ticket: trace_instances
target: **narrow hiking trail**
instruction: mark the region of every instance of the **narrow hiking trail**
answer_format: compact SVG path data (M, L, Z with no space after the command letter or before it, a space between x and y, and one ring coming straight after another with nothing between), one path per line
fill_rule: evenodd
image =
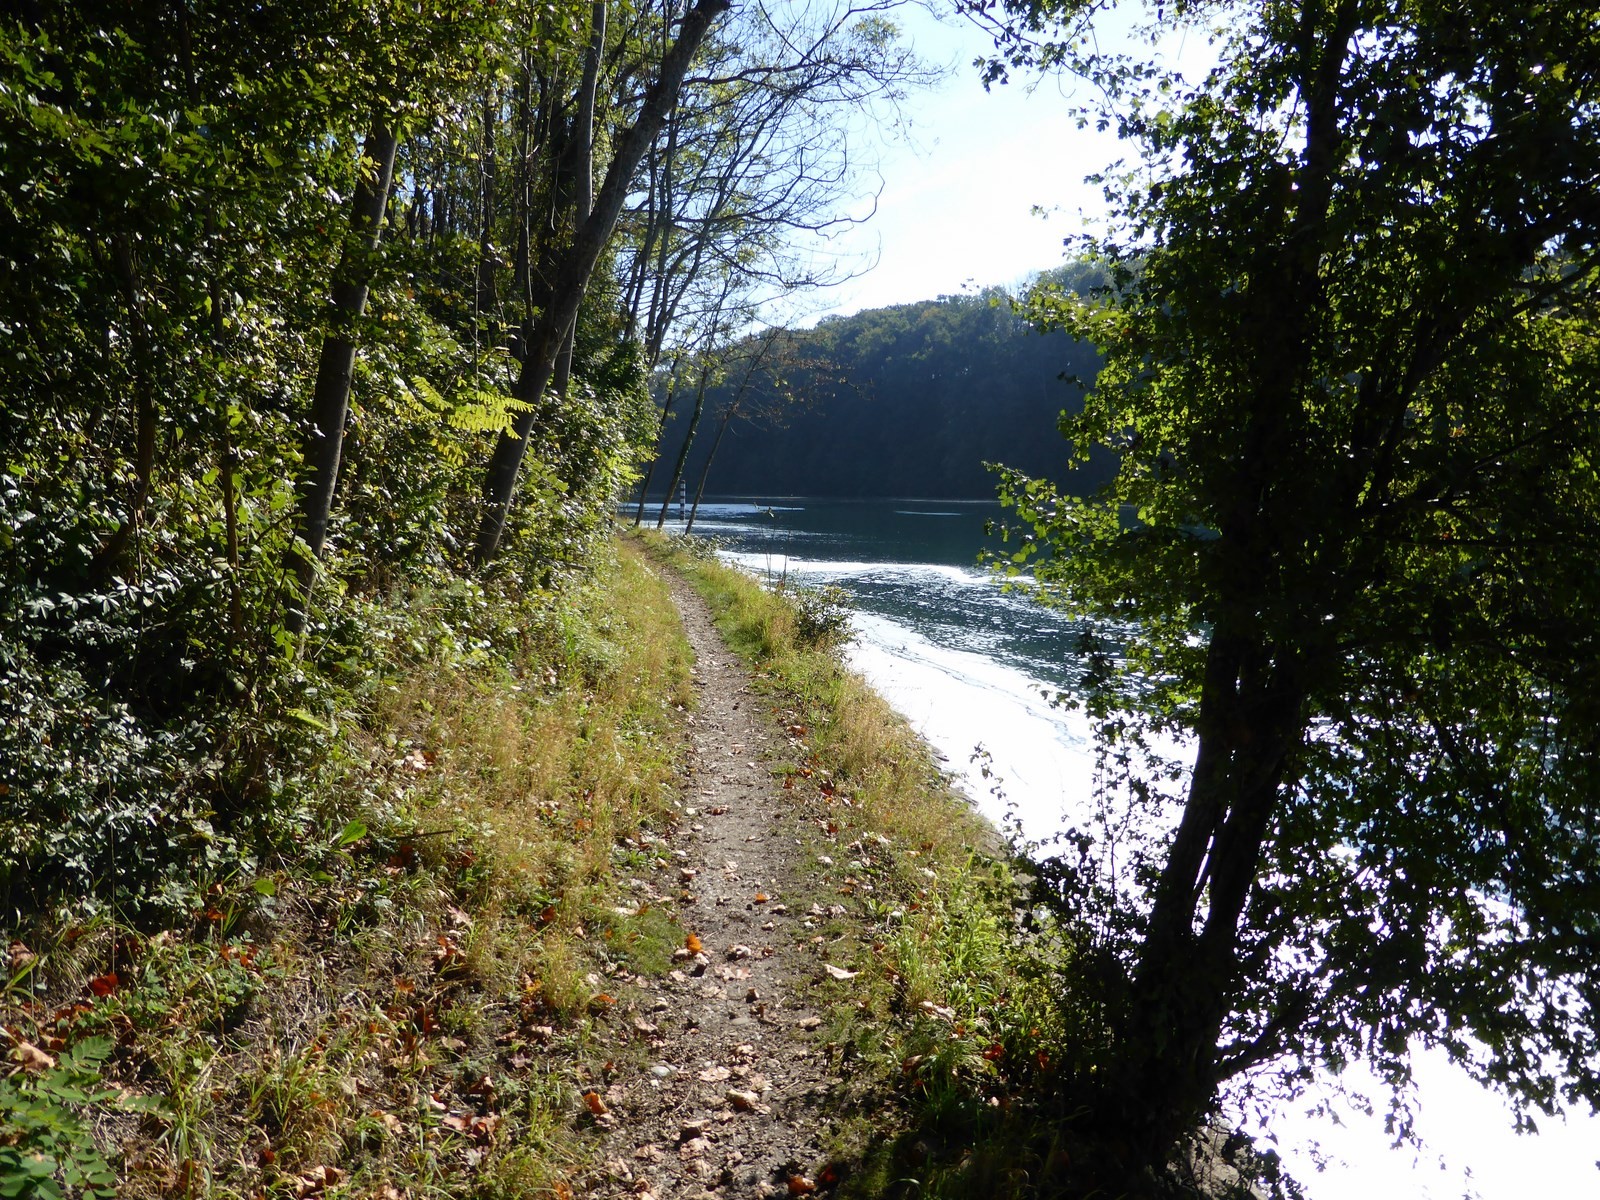
M621 977L607 983L615 995L614 1036L629 1043L627 1059L586 1100L606 1140L599 1170L584 1182L587 1196L722 1198L807 1194L823 1166L823 1103L835 1081L818 1031L824 1013L806 1006L812 983L828 973L827 943L815 930L826 913L798 901L818 815L806 812L801 790L784 788L781 767L802 757L804 749L753 687L745 668L719 635L702 598L671 569L656 568L667 579L697 660L681 823L654 850L674 863L665 893L647 878L627 881L638 901L675 909L685 935L674 969L665 978Z

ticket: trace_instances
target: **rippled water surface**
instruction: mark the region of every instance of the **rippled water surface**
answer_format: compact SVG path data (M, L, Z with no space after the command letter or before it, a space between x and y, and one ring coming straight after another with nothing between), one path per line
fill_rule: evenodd
M947 765L990 818L1000 821L1012 808L1031 839L1045 839L1086 809L1092 778L1092 749L1084 720L1050 703L1046 697L1074 690L1079 680L1078 629L1064 617L1007 591L977 561L982 548L1000 546L984 529L1003 514L995 503L795 500L766 504L727 502L701 506L694 532L719 538L727 557L763 577L843 588L856 610L851 660L945 757Z

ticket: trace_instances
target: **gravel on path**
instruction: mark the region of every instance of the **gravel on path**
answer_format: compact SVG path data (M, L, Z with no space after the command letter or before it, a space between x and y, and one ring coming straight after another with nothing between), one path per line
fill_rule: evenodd
M623 1065L605 1088L584 1098L605 1139L601 1167L586 1183L586 1196L696 1199L803 1195L826 1183L820 1105L835 1082L815 1033L822 1015L804 1006L809 982L823 968L803 932L813 915L799 909L803 815L777 769L796 749L716 630L704 601L676 573L663 569L697 658L694 680L699 705L688 717L692 739L685 772L683 819L669 839L675 886L668 895L645 895L648 901L675 905L686 937L670 975L657 979L634 975L619 986L614 1020L619 1035L649 1048L643 1066Z

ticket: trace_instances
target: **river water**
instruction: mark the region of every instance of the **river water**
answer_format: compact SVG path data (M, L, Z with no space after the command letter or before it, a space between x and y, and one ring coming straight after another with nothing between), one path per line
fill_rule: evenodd
M946 768L991 821L1016 821L1026 839L1040 843L1089 814L1094 780L1093 744L1086 719L1050 704L1049 697L1074 690L1081 676L1077 629L1065 618L1004 590L976 565L988 522L1002 516L998 504L980 502L789 500L702 503L694 533L718 537L725 557L764 579L842 587L855 607L849 660L944 758ZM1424 1149L1391 1147L1380 1117L1367 1116L1326 1086L1274 1114L1269 1122L1276 1146L1313 1200L1445 1200L1472 1195L1487 1200L1600 1195L1600 1118L1543 1121L1538 1136L1516 1136L1507 1106L1437 1054L1418 1055L1417 1122ZM1383 1105L1383 1092L1357 1069L1343 1081Z

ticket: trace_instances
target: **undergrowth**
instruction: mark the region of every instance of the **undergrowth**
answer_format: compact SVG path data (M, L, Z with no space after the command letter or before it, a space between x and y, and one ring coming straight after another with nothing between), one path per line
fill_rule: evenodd
M708 601L724 638L753 668L801 760L784 784L813 823L814 912L828 915L820 929L835 963L852 944L851 979L821 981L817 1001L831 1012L822 1035L846 1084L835 1122L833 1153L842 1197L962 1197L1104 1196L1094 1162L1107 1150L1079 1130L1085 1114L1070 1099L1104 1058L1106 1025L1093 945L1050 912L1034 865L1018 854L951 785L920 738L838 655L848 625L807 619L808 609L840 610L840 598L767 587L684 540L647 537L651 550L683 571ZM1150 1195L1222 1197L1247 1194L1245 1179L1218 1152L1220 1139L1152 1185Z
M323 747L294 785L302 795L297 824L260 856L218 869L202 854L156 908L62 902L5 933L0 985L0 1194L143 1197L570 1197L566 1178L585 1162L579 1090L598 1073L590 1031L608 1019L607 975L621 969L662 970L677 936L650 912L617 905L619 846L645 847L673 818L683 708L690 703L689 652L661 581L627 548L561 597L502 595L463 583L365 608L367 661L321 682L326 704L299 717ZM644 853L629 872L666 869Z

